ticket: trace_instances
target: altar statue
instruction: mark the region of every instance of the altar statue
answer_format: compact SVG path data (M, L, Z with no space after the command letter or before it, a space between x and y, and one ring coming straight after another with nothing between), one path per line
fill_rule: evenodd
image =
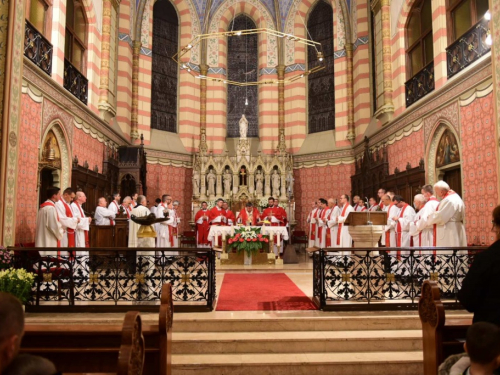
M255 176L256 184L256 192L257 196L262 196L263 192L263 183L264 177L261 171L259 170L258 169Z
M211 196L215 196L215 188L216 176L212 169L211 168L207 176L208 186L208 195Z
M275 169L271 177L272 179L272 186L273 196L275 197L279 197L280 193L279 191L280 185L280 175L279 175L277 170Z
M228 169L226 169L224 175L223 174L224 191L224 195L226 196L230 196L231 192L231 184L232 176Z
M239 125L240 139L245 139L247 138L248 126L248 121L245 116L244 114L243 114L239 122Z
M200 192L200 175L199 171L194 171L193 176L193 194L194 196L198 196Z

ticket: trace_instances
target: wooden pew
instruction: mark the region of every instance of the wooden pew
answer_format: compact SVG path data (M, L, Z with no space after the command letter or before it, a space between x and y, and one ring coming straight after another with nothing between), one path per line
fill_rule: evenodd
M26 324L25 333L21 346L21 352L42 356L52 361L61 372L66 373L101 373L116 372L116 359L120 349L122 334L122 325L95 325L75 324L71 325L57 324ZM172 289L170 284L163 284L158 324L142 324L142 331L145 343L145 355L144 374L171 375L171 337L173 313Z
M468 328L472 323L472 319L446 319L444 306L440 299L440 291L438 285L435 281L425 280L422 286L422 290L418 308L419 312L419 316L422 323L423 339L424 375L437 375L439 365L450 355L464 352L463 345L465 341L466 332Z

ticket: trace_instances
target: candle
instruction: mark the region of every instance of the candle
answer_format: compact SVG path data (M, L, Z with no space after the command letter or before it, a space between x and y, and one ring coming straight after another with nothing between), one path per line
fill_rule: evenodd
M226 235L225 231L222 235L222 240L225 241L226 239Z
M278 233L277 236L277 242L276 244L279 248L280 244L280 233Z
M192 211L194 211L194 204L192 201L191 210Z
M295 201L293 204L293 209L295 212Z
M232 238L234 235L234 227L235 226L231 225L231 229L230 232Z
M219 233L215 232L215 247L218 247L219 243L218 245L218 234Z

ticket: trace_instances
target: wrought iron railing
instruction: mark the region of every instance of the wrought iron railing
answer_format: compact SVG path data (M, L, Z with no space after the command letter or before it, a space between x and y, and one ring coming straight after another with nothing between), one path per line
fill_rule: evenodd
M23 268L38 275L32 289L32 299L26 311L43 311L54 310L54 302L58 311L91 310L98 308L105 311L114 311L119 306L141 305L136 307L148 310L148 306L157 309L162 285L167 282L172 285L172 292L176 311L210 311L214 308L216 297L215 251L208 249L187 249L183 248L167 249L138 249L116 248L111 251L100 249L92 249L69 254L64 250L57 256L57 249L33 248L11 248L14 252L12 263L16 268ZM174 255L176 250L181 255ZM59 301L67 301L66 304Z
M389 248L373 249L366 248L346 249L354 251L349 255L341 255L338 248L319 250L313 253L313 300L321 310L334 310L355 309L359 310L417 308L418 299L423 281L428 279L438 281L442 294L450 307L458 307L457 294L467 273L476 251L486 249L483 247L444 249ZM378 252L369 254L374 250Z
M71 92L73 95L85 104L87 104L88 96L88 81L86 77L75 67L65 58L64 63L64 77L63 84L64 88Z
M483 17L480 21L454 42L446 49L447 57L447 76L450 78L480 58L491 50L491 46L485 43L487 36L491 33L489 23L491 22Z
M50 76L52 68L52 59L53 45L27 20L25 20L24 54L28 58L41 69Z
M407 108L434 90L435 86L434 75L434 62L432 61L417 73L409 80L405 83L406 101Z

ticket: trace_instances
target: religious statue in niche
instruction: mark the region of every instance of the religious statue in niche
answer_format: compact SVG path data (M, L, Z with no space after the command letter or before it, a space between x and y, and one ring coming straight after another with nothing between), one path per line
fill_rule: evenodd
M209 196L215 196L215 190L216 176L212 168L211 168L208 174L207 173L208 188L208 192Z
M223 177L224 192L224 196L229 197L231 193L231 184L232 176L229 170L230 169L226 169L224 174Z
M244 114L243 114L239 122L239 127L240 137L241 139L245 139L247 138L248 126L248 121L245 116Z
M280 175L279 175L277 170L275 169L271 177L272 187L272 191L273 197L279 197L280 193L279 194L280 182Z
M436 161L436 167L440 167L460 161L460 156L457 141L454 135L451 131L447 129L443 134L440 140L437 148Z
M244 186L248 185L247 184L247 178L246 167L244 166L242 166L240 170L239 177L239 185Z
M198 196L200 192L200 172L195 170L192 177L193 181L193 194L194 196Z
M263 183L264 177L261 171L262 170L257 170L255 177L256 184L256 188L255 191L257 196L262 196L263 192Z

